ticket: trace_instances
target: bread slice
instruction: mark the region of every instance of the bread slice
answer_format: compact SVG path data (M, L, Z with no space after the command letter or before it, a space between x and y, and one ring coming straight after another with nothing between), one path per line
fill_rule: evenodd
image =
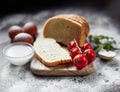
M70 42L71 41L75 39L76 39L77 43L78 41L79 46L83 46L83 45L86 41L87 35L88 37L89 30L89 26L86 20L80 16L78 15L71 14L67 15L58 15L50 18L45 22L43 32L43 36L47 38L48 37L56 39L56 41L61 43L65 45L68 45Z
M44 65L49 66L56 66L61 64L68 63L71 61L71 58L68 51L66 51L68 50L64 48L59 45L56 41L57 40L55 40L51 38L45 38L41 39L43 38L38 38L34 43L34 48L36 56L36 58L44 64Z

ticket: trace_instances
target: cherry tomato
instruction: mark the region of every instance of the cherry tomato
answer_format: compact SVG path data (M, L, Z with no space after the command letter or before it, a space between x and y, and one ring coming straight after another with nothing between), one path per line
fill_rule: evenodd
M92 49L92 47L90 43L88 42L83 45L83 50L90 49Z
M69 45L68 44L67 48L69 51L78 45L77 44L75 41L71 41Z
M76 55L81 53L79 48L77 47L73 48L70 52L70 56L72 57L72 60Z
M86 53L87 58L88 60L88 64L92 63L95 59L96 58L96 54L94 50L92 49L87 49L83 52Z
M73 62L77 69L81 69L85 67L88 63L88 61L86 55L87 54L79 54L75 56L73 60Z

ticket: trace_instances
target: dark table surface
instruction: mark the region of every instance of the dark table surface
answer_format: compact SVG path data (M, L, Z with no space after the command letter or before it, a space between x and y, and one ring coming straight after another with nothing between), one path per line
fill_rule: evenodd
M84 17L88 21L90 28L90 34L103 34L109 36L114 37L118 44L119 45L120 34L119 25L117 22L108 15L107 15L103 12L102 11L91 8L85 8L77 6L68 6L66 7L54 8L50 9L46 9L38 11L32 12L26 13L28 12L21 12L10 14L7 15L1 18L0 25L0 92L69 92L116 92L120 92L120 62L119 51L115 51L117 52L117 56L112 60L108 61L103 61L99 58L97 57L94 63L95 67L95 72L90 75L82 77L50 77L36 76L31 73L30 67L30 63L20 67L12 65L3 57L2 52L3 47L10 43L10 39L9 39L7 31L10 26L15 24L21 26L23 26L26 22L31 21L36 23L38 27L38 31L40 32L42 30L44 22L50 17L51 17L58 14L78 14Z

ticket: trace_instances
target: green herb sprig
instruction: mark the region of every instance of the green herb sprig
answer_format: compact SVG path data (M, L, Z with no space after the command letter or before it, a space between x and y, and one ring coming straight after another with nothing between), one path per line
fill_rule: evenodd
M113 37L110 37L102 35L90 35L88 38L89 42L92 44L93 48L96 52L98 55L98 53L101 49L105 49L106 51L113 50L114 50L114 46L116 43L116 42Z

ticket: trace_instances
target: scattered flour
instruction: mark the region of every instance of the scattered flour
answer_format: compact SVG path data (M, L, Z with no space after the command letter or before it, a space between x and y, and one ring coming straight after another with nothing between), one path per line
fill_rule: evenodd
M23 81L19 81L17 82L13 85L13 86L8 89L8 92L29 92L29 85L28 85Z

